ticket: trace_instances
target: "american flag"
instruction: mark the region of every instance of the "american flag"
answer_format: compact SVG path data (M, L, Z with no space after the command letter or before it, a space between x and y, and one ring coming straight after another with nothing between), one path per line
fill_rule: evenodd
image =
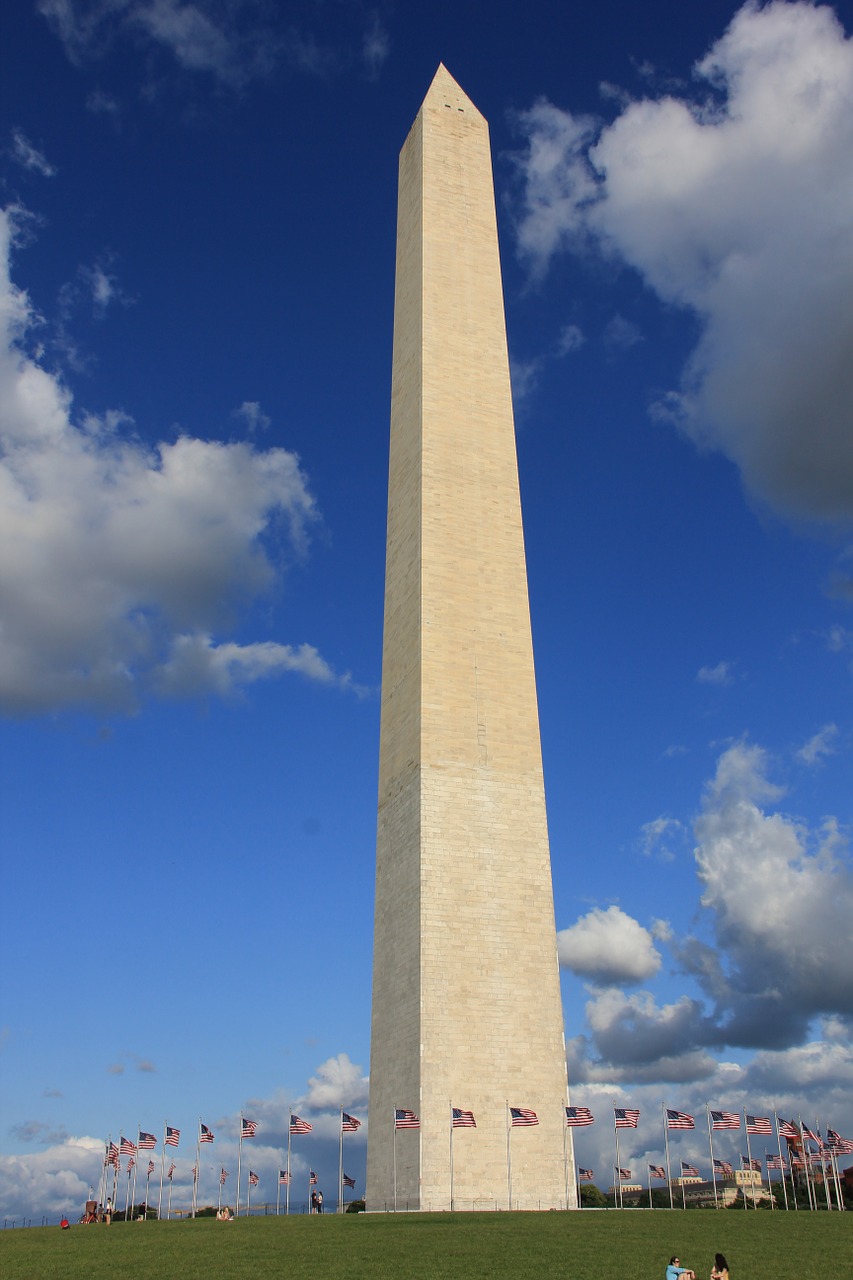
M395 1108L395 1129L414 1129L419 1128L419 1117L411 1110Z
M714 1171L725 1177L733 1177L733 1168L730 1162L720 1160L715 1158L713 1162Z
M107 1156L108 1163L118 1166L119 1162L119 1157L120 1153L117 1145L110 1141L108 1151L108 1158Z
M740 1129L741 1121L741 1117L739 1113L711 1110L710 1113L713 1130L736 1129Z
M694 1117L676 1110L666 1109L666 1123L668 1129L676 1129L691 1130L695 1128Z
M150 1160L149 1161L147 1172L147 1176L150 1178L151 1174L155 1171L155 1165L154 1161Z
M637 1128L640 1113L638 1109L614 1108L614 1122L616 1128Z
M567 1127L578 1127L591 1125L594 1121L593 1115L589 1109L585 1107L568 1106L565 1108L566 1114L566 1121Z
M291 1113L290 1120L290 1131L291 1135L307 1134L312 1131L313 1126L309 1123L299 1118L299 1117Z
M214 1133L205 1125L200 1122L200 1127L199 1142L206 1143L212 1143L214 1140Z
M811 1131L807 1126L803 1125L802 1128L803 1137L820 1145L820 1140L818 1136Z
M121 1155L134 1155L137 1149L135 1144L129 1139L121 1137L119 1150Z
M510 1107L511 1127L522 1126L533 1126L539 1124L538 1117L534 1111L524 1108Z
M842 1138L836 1131L827 1128L827 1144L828 1148L837 1154L853 1154L853 1142Z
M179 1129L167 1126L166 1128L164 1141L165 1145L170 1145L175 1146L179 1145L180 1135L180 1131Z
M156 1145L156 1139L154 1135L140 1130L138 1137L138 1146L140 1150L152 1150Z
M685 1161L681 1161L681 1172L683 1176L699 1177L700 1175L698 1169L694 1166Z
M773 1154L765 1153L765 1159L768 1170L774 1169L779 1170L785 1170L785 1161L777 1154Z
M666 1172L663 1166L651 1165L648 1165L650 1177L658 1179L666 1180Z
M241 1138L252 1138L256 1135L257 1123L253 1121L241 1118Z
M354 1190L356 1183L355 1178L350 1177L344 1173L343 1176L343 1186Z
M312 1169L309 1173L309 1186L313 1186L317 1185L318 1180L317 1175Z
M594 1176L594 1171L591 1169L580 1167L578 1169L578 1177L580 1181L592 1181Z
M250 1186L257 1186L259 1183L259 1175L250 1170L248 1180Z
M199 1173L199 1169L197 1164L193 1164L192 1169L192 1173L193 1181L195 1184L198 1180Z
M746 1113L746 1132L749 1134L761 1134L772 1135L773 1129L769 1118L750 1115Z
M220 1174L220 1185L224 1185L226 1180L229 1175L227 1171L222 1166Z
M805 1162L801 1156L796 1154L791 1154L791 1164L792 1168L803 1169L805 1166Z
M128 1162L126 1171L129 1176L136 1163L135 1158L131 1156Z
M619 1180L630 1180L632 1176L632 1173L630 1169L619 1167L615 1167Z
M778 1119L778 1130L781 1137L796 1139L800 1137L799 1131L795 1125L782 1119Z
M342 1111L342 1133L352 1133L357 1131L361 1125L361 1121Z
M741 1155L741 1164L743 1169L761 1172L762 1170L761 1162L756 1159Z
M290 1181L290 1176L289 1171L285 1170L279 1170L279 1183L282 1185L289 1185Z
M169 1180L172 1180L175 1172L176 1172L176 1166L173 1160L170 1165L166 1175Z
M476 1122L472 1112L453 1107L452 1110L452 1128L463 1127L476 1127Z

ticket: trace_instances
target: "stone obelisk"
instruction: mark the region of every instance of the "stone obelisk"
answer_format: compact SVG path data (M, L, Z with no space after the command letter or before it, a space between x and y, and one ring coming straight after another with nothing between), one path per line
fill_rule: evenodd
M382 695L367 1192L367 1210L549 1208L575 1204L574 1163L565 1125L567 1082L546 813L488 125L479 111L441 65L400 154ZM394 1131L395 1109L414 1112L421 1127ZM538 1124L509 1126L512 1106L536 1113ZM476 1127L451 1128L451 1107L473 1113Z

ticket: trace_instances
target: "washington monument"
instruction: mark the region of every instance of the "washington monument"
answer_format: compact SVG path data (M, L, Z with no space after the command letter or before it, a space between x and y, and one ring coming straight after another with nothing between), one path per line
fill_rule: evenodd
M367 1209L546 1209L576 1204L573 1154L566 1126L567 1080L538 716L488 127L482 115L441 65L400 155L382 693L367 1194Z

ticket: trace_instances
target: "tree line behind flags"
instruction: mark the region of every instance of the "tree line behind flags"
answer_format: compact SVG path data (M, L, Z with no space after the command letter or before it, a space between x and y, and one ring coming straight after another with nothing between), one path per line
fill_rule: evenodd
M125 1212L136 1202L137 1172L137 1155L140 1150L154 1150L158 1141L155 1135L138 1127L136 1140L120 1135L118 1145L110 1137L106 1143L98 1194L100 1203L116 1208L121 1158L127 1157L126 1173ZM172 1182L178 1167L172 1159L167 1170L165 1163L166 1148L180 1146L181 1129L166 1124L163 1131L157 1211L157 1218L162 1217L164 1182L168 1193L167 1216L171 1213ZM286 1169L279 1169L276 1211L278 1212L281 1186L287 1187L285 1212L289 1212L289 1200L291 1180L291 1142L293 1137L313 1133L313 1125L294 1113L289 1113ZM343 1190L356 1188L356 1180L343 1172L343 1136L359 1131L362 1121L340 1109L340 1127L339 1205L343 1205ZM216 1136L212 1129L199 1118L197 1127L195 1161L191 1169L193 1190L192 1216L196 1216L201 1168L200 1152L202 1144L214 1144ZM239 1215L242 1177L242 1143L258 1136L259 1123L240 1114L239 1125L238 1163L235 1212ZM246 1214L251 1210L251 1188L260 1185L260 1176L249 1168L247 1175ZM148 1165L144 1209L150 1208L149 1181L157 1167L152 1159ZM219 1207L222 1208L222 1190L231 1174L222 1165L219 1175ZM309 1187L317 1186L317 1174L311 1169L309 1176Z

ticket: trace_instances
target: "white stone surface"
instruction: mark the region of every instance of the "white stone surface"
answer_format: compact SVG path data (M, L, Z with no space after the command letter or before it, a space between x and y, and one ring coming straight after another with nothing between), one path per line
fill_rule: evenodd
M551 1208L576 1203L571 1138L564 1125L567 1087L551 876L488 125L445 68L440 67L401 153L400 164L382 698L367 1209L400 1208L447 1209L451 1202L451 1105L474 1112L477 1128L455 1130L452 1146L453 1208L507 1208ZM421 1130L393 1132L394 1107L408 1107L420 1115ZM540 1125L508 1130L508 1105L533 1109Z

